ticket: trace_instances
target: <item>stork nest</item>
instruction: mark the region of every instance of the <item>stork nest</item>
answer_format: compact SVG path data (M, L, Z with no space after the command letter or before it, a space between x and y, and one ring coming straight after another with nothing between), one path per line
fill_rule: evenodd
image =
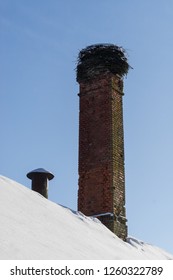
M78 82L90 79L104 72L110 72L114 74L117 74L121 76L127 75L129 68L132 68L128 63L125 50L121 47L111 44L95 44L97 45L92 45L85 48L80 51L78 57L77 62L77 66L76 70L77 78L76 78Z

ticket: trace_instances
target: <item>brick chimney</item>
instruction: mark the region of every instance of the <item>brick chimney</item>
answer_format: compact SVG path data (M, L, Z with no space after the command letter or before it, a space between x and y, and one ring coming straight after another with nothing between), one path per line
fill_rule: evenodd
M100 219L100 221L119 237L126 241L127 234L125 200L124 148L123 119L123 106L122 102L123 92L123 76L127 74L130 66L128 65L124 50L121 48L111 44L100 44L90 46L80 51L78 58L77 71L77 78L80 88L79 96L80 100L79 127L79 179L78 202L78 210L89 216L94 216Z

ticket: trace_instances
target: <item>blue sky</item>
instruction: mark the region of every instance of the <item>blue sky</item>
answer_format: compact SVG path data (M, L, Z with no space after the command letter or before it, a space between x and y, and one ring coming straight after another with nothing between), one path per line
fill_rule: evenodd
M77 206L78 172L78 91L75 69L78 52L83 48L91 44L100 43L113 43L125 48L129 57L129 63L133 68L124 80L124 119L125 141L126 200L129 235L157 245L173 253L173 224L172 220L173 208L173 109L173 90L172 79L173 57L172 53L173 47L173 2L169 0L123 0L90 0L86 1L76 0L38 0L34 1L18 0L0 0L0 125L1 129L0 146L0 173L29 187L32 183L26 177L26 173L36 168L42 167L52 171L56 177L50 182L49 193L49 199L76 210Z

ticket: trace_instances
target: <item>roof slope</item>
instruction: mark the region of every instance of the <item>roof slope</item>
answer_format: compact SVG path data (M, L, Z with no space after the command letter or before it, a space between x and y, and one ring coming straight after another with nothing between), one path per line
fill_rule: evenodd
M0 211L1 215L0 232L0 259L72 259L161 259L173 259L172 255L156 247L137 240L133 238L129 238L127 243L118 238L96 219L87 217L78 212L76 212L52 202L46 199L39 194L5 177L0 176Z

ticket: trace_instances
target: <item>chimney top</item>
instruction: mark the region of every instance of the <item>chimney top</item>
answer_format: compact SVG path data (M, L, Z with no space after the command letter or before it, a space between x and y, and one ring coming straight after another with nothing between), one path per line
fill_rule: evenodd
M126 52L123 48L113 44L94 44L96 45L91 45L83 49L79 52L77 63L77 70L76 68L77 76L77 80L78 82L87 80L99 75L101 73L105 72L109 72L115 74L116 74L122 77L128 73L129 68L131 68L127 61Z
M27 174L27 177L32 180L32 178L37 174L41 174L39 175L44 174L46 177L47 175L48 180L52 180L54 177L54 175L50 172L46 170L43 168L39 168L34 170L33 170Z

